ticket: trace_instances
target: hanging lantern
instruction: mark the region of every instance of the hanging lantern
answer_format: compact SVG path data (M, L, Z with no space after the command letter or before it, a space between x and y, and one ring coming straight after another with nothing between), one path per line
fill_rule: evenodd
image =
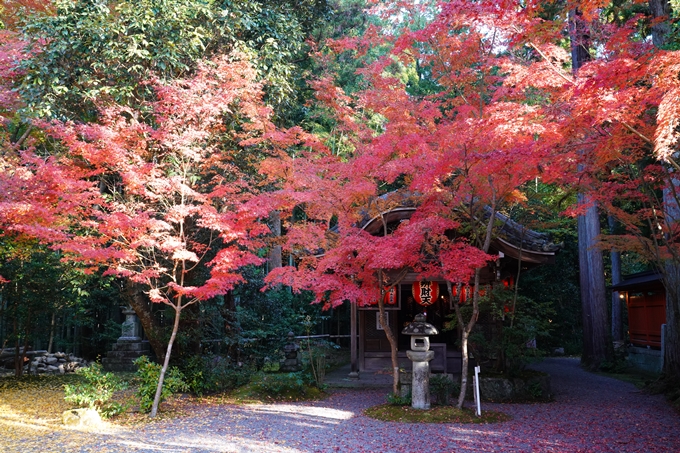
M439 295L439 286L437 282L431 282L423 281L421 282L414 282L412 286L412 294L414 298L417 303L423 306L428 306L435 302Z
M384 290L385 292L383 301L385 305L396 305L397 301L397 291L395 286L390 287L392 288L385 288Z
M514 277L510 276L507 277L502 280L502 282L503 284L506 289L510 289L514 287Z

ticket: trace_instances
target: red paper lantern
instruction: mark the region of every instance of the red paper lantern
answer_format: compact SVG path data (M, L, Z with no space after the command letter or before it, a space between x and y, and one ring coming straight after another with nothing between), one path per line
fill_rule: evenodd
M391 288L385 288L385 292L383 302L384 300L384 304L389 305L396 305L397 303L397 293L396 289L393 285Z
M424 281L420 282L414 282L412 286L412 294L415 301L419 304L423 306L428 306L434 303L437 299L439 295L439 286L437 282L431 282Z

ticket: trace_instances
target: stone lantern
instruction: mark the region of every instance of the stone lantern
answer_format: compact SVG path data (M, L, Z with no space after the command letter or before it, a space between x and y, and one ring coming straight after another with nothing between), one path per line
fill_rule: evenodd
M295 341L295 337L293 332L288 332L287 344L283 348L285 356L285 360L280 362L280 371L287 372L296 372L302 370L301 362L299 355L299 351L300 347Z
M402 334L411 335L411 349L406 352L408 358L413 362L412 379L412 407L416 409L430 409L429 381L429 363L434 357L434 351L430 350L430 343L429 336L438 334L438 330L432 325L426 322L426 315L423 313L416 315L413 322L403 329Z

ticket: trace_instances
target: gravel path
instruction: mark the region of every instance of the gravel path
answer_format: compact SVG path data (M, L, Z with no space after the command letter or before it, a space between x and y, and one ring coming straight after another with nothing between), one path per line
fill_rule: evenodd
M336 390L324 401L287 404L197 407L191 415L134 429L114 428L104 433L85 433L74 431L37 430L33 439L17 439L16 448L6 452L91 452L200 453L226 452L253 453L274 452L289 453L336 452L429 452L680 452L680 416L671 409L661 396L642 394L633 385L581 371L575 358L546 359L536 368L550 373L556 399L554 403L523 405L483 405L483 409L499 410L512 415L513 421L489 425L418 424L388 423L372 420L362 415L362 410L385 401L386 389L356 390Z

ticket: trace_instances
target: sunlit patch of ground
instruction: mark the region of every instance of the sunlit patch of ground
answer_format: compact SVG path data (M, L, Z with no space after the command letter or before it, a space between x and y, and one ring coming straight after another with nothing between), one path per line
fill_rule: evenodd
M73 375L65 376L30 376L19 379L5 377L0 379L0 447L0 451L23 451L60 452L77 450L91 441L91 432L69 428L62 425L62 413L73 406L64 401L64 385L77 382L80 377ZM104 423L99 427L90 430L102 434L112 434L120 429L108 423Z

